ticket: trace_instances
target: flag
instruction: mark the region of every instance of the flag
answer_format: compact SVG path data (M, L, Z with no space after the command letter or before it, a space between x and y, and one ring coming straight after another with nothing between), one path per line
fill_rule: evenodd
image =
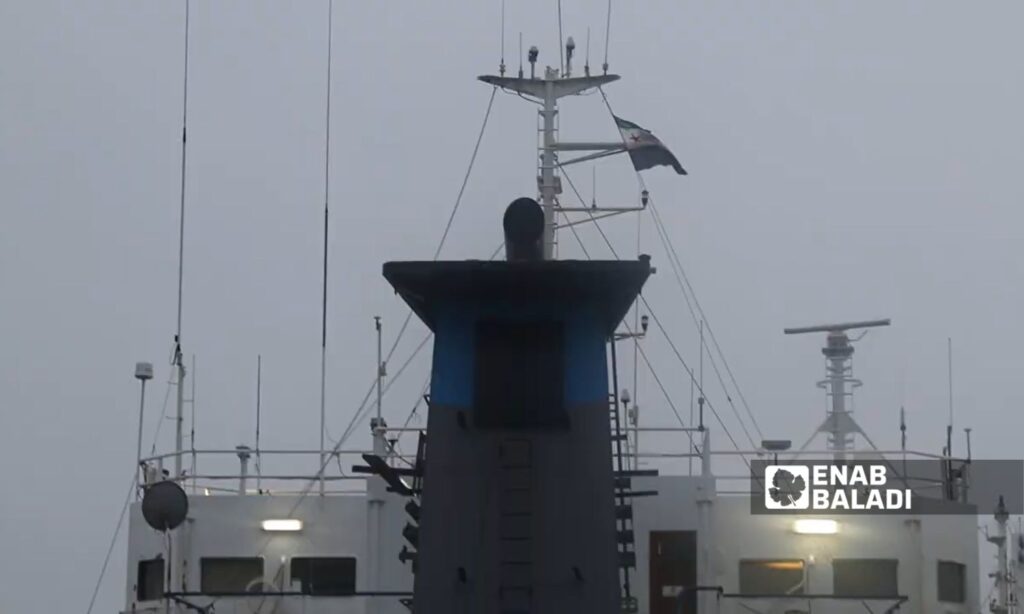
M627 151L636 170L640 171L661 165L672 166L677 173L683 175L688 174L676 158L662 142L649 131L636 124L615 116L616 125L620 132Z

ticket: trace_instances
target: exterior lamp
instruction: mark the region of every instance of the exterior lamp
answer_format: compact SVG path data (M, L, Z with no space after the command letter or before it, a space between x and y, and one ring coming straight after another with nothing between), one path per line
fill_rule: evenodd
M296 519L269 519L262 521L261 525L263 530L269 532L297 532L302 530L303 526L302 520Z
M833 535L839 532L839 526L837 521L830 519L822 519L814 518L812 519L799 519L794 522L793 527L794 532L798 534L813 535Z

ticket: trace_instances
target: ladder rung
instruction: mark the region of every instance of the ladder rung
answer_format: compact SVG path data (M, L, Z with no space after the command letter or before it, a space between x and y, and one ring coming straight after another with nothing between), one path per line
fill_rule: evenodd
M659 494L658 491L652 490L647 491L622 491L617 493L616 492L617 496L634 498L638 497L642 497L655 496Z
M639 469L637 470L624 470L615 472L616 477L656 477L660 474L657 469Z
M619 567L627 567L636 568L636 554L633 552L619 552Z

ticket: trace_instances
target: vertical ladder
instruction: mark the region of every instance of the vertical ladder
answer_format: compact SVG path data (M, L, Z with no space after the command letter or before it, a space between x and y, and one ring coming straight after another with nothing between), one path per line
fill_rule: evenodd
M636 555L635 551L631 483L631 479L628 475L623 443L627 436L622 427L619 406L616 349L615 339L611 339L612 390L609 394L609 406L611 425L612 452L615 472L614 483L616 530L616 537L621 586L622 612L637 612L636 599L631 595L630 570L636 566Z
M533 495L533 470L531 441L524 438L510 437L503 440L499 448L498 502L499 508L498 526L500 545L498 589L499 590L499 614L531 614L533 610Z

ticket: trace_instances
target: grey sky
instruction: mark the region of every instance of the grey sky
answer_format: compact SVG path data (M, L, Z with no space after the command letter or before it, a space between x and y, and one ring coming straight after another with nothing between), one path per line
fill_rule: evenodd
M859 345L855 367L866 384L857 396L858 417L882 446L896 446L898 406L906 404L912 444L938 450L946 415L946 336L955 340L957 426L973 425L977 449L992 457L1019 457L1024 290L1019 242L1024 156L1021 2L685 2L615 3L610 61L623 80L607 89L616 112L655 131L692 174L683 179L662 168L646 172L647 181L739 383L768 437L804 438L822 414L820 338L783 338L782 326L892 316L894 327L872 333ZM9 0L0 4L0 456L0 611L84 612L132 470L137 412L136 359L156 362L157 377L149 395L148 440L165 394L175 306L183 6L182 2ZM264 446L313 448L317 443L325 28L326 2L193 1L184 339L186 355L198 355L198 446L226 447L252 442L256 354L264 354ZM499 2L338 2L335 12L329 362L329 429L337 437L374 374L372 315L383 314L389 343L406 311L379 275L383 260L431 257L461 180L490 91L473 77L497 70ZM508 200L534 191L535 111L519 99L499 94L478 162L444 256L486 258L500 241L500 214ZM696 334L647 216L642 245L660 268L646 294L691 363L696 360ZM541 63L558 64L555 1L509 1L505 60L515 71L517 36L541 47ZM614 127L596 95L564 104L561 131L566 138L615 139ZM601 64L605 2L565 0L565 33L575 35L581 60L590 26L592 65ZM636 197L636 184L624 159L599 164L598 202L617 205ZM652 335L647 347L678 403L688 406L689 385L663 339ZM401 422L413 405L427 368L426 355L386 400L386 415ZM95 612L111 612L122 606L124 543L120 543ZM667 425L673 419L649 381L640 388L646 420ZM605 224L621 253L634 253L635 220ZM734 434L740 434L720 388L706 375L708 392ZM596 232L582 232L592 254L608 256ZM402 359L424 334L417 324L398 351ZM581 253L568 235L562 237L562 257ZM589 199L588 169L572 176ZM160 440L168 446L173 425L165 423Z

